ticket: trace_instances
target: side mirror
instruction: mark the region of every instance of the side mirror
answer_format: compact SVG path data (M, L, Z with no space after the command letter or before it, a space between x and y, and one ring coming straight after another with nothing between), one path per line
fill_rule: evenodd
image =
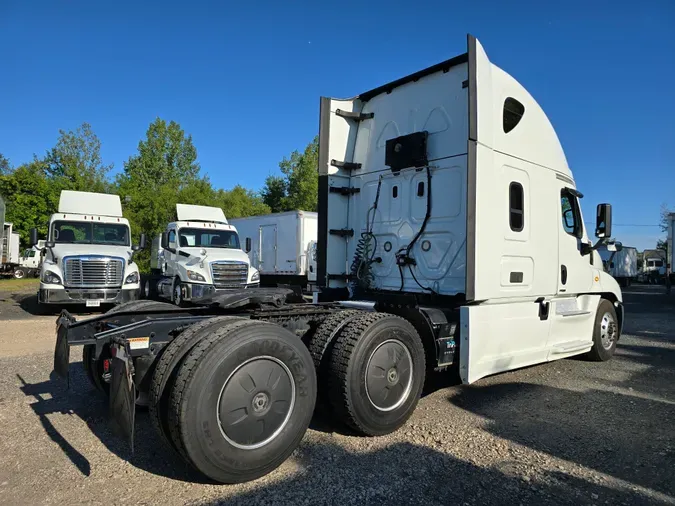
M168 236L168 232L162 232L161 237L161 245L162 249L167 249L169 246Z
M597 208L595 236L599 238L607 238L611 237L612 223L612 210L610 204L598 204Z
M251 251L252 247L252 242L250 237L247 237L245 240L245 252L248 253Z
M29 244L31 247L37 245L38 241L38 233L36 228L32 228L30 231Z
M141 250L145 248L146 246L146 237L144 233L141 233L140 236L138 245L132 246L132 250L135 251Z

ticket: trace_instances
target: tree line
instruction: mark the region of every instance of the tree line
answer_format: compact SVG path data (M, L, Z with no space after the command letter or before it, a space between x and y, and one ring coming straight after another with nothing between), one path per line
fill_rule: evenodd
M142 232L150 239L160 233L167 223L175 219L175 203L186 203L221 207L228 218L234 218L294 210L316 211L318 192L318 137L314 138L302 152L294 151L279 162L279 173L269 175L260 191L237 185L228 190L215 187L208 176L201 169L192 137L184 132L178 123L157 118L148 127L145 138L140 141L136 152L130 156L119 173L113 175L113 165L104 163L100 153L101 142L87 122L72 131L60 130L56 144L42 156L34 155L32 161L15 166L0 153L0 192L6 203L5 221L11 222L25 245L31 228L37 228L40 237L46 238L49 216L57 211L61 190L87 191L116 194L121 197L124 215L131 222L132 236L136 241ZM147 248L136 257L143 271L149 267L149 252Z

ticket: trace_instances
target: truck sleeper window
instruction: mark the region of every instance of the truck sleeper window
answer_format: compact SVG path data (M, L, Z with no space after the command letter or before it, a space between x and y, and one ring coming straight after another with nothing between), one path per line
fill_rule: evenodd
M202 247L219 248L240 249L240 244L237 232L221 230L222 231L187 228L181 228L179 231L179 247Z
M52 234L53 240L57 243L98 244L129 246L130 242L128 225L121 224L84 222L72 221L55 221L52 227Z

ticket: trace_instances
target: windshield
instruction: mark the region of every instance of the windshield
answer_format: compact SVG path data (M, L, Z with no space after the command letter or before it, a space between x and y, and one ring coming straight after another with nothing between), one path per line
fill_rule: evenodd
M129 246L129 227L124 224L102 223L70 221L55 221L52 227L53 242L60 243L91 244L101 244L125 246Z
M179 231L179 247L199 247L240 249L240 244L238 235L235 231L217 230L211 230L188 228L181 228Z

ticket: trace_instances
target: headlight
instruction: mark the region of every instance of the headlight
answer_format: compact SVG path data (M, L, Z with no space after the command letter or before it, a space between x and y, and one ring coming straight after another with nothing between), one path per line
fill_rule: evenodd
M204 282L206 281L203 275L200 274L194 271L188 270L187 271L187 275L190 280L195 281L199 281Z
M251 282L255 282L260 280L260 274L258 270L255 270L252 275L251 278Z
M139 282L139 276L138 272L133 272L127 276L125 280L125 284L135 284Z
M46 283L47 284L61 284L61 280L59 276L53 272L48 270L43 273L42 278L42 282Z

